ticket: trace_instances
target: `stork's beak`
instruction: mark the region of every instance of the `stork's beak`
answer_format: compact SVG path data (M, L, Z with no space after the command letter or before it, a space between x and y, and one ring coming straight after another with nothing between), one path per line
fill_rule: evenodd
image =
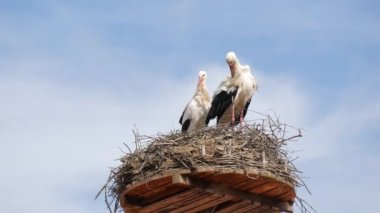
M199 77L199 82L202 82L204 79L204 75L200 76Z
M230 62L228 63L230 70L232 78L235 74L234 62Z

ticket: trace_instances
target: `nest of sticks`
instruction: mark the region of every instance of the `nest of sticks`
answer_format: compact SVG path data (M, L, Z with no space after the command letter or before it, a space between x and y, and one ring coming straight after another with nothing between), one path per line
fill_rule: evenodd
M212 166L218 168L222 168L243 169L252 168L271 173L276 176L280 177L296 187L304 187L309 191L300 176L301 172L297 170L293 163L294 159L290 159L289 155L290 151L285 148L288 142L302 136L301 130L279 122L278 119L272 119L269 115L265 118L242 126L233 127L213 127L205 128L189 134L181 134L180 131L173 131L167 134L159 134L155 136L148 136L140 135L137 130L133 130L135 137L135 149L133 152L128 145L124 144L128 152L123 151L125 155L120 158L121 165L111 170L108 180L97 195L97 198L103 191L105 196L105 201L110 212L116 212L119 207L118 199L118 195L125 190L128 185L162 173L168 170L175 169L188 169L199 166ZM298 198L296 204L301 210L301 212L309 212L311 206L302 199ZM294 134L289 136L290 131Z

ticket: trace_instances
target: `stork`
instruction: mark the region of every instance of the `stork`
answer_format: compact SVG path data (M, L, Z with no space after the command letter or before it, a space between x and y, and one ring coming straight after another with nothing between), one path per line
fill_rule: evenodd
M209 110L211 105L211 100L207 89L206 84L207 75L205 71L200 71L198 75L198 81L195 93L190 101L185 108L180 118L179 122L182 126L181 133L189 133L197 130L201 128L205 127L205 121Z
M217 90L215 91L209 112L206 119L206 127L211 119L217 118L217 125L225 125L229 124L233 126L239 124L237 123L243 124L249 106L253 95L257 90L257 86L256 81L254 77L251 73L249 65L241 65L235 53L230 51L226 56L226 61L229 67L230 71L230 76L227 77L226 80L222 81Z

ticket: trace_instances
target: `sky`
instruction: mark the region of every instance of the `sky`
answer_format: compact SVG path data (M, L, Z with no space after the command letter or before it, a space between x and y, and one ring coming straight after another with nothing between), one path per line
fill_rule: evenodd
M124 142L132 146L134 125L143 134L152 135L180 128L178 120L186 104L194 93L199 69L208 72L207 86L211 95L223 78L229 74L224 55L229 51L235 51L242 64L249 64L259 84L259 90L253 99L247 119L256 120L260 115L254 112L275 113L284 122L302 129L304 137L289 144L299 158L295 162L311 192L310 196L303 188L296 191L319 212L375 212L380 176L379 164L380 112L380 2L373 0L301 1L211 0L122 1L72 0L65 1L25 0L0 0L0 146L0 189L0 212L58 212L99 213L108 211L102 198L95 201L94 197L106 180L110 168L119 165L116 159L122 155L120 148Z

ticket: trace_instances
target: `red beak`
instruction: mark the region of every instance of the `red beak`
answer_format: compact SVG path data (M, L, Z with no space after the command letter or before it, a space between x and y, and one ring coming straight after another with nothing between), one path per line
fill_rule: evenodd
M234 66L233 65L229 65L230 70L231 74L232 78L233 77L235 73Z

